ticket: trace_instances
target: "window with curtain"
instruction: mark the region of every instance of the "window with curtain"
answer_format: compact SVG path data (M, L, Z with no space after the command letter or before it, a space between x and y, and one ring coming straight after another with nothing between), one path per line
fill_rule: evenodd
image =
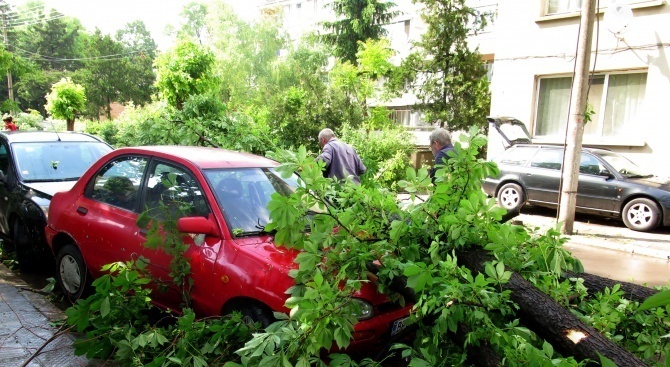
M547 0L546 6L546 10L545 15L549 15L556 14L576 12L580 11L581 5L581 0Z
M591 121L586 124L584 131L584 137L606 138L618 136L634 129L635 120L644 100L646 86L647 72L640 73L616 73L596 75L590 78L590 85L588 97L588 103L592 112ZM570 101L571 77L547 77L539 80L534 136L564 136L568 117L568 112Z

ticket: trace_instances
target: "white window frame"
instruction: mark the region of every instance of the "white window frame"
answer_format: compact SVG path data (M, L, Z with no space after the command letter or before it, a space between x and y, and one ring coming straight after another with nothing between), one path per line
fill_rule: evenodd
M591 124L597 124L596 132L584 135L584 141L607 142L618 142L624 140L621 135L634 130L631 126L640 121L640 115L646 94L646 79L645 84L644 97L638 102L637 109L637 114L622 124L621 130L617 130L615 136L604 136L604 122L609 90L610 77L613 76L629 74L644 74L648 77L648 70L632 70L630 71L614 71L598 73L594 73L594 78L604 78L604 83L601 97L598 103L598 111L597 120L589 122ZM565 127L568 121L560 121L557 132L540 135L537 133L539 126L540 120L541 84L543 80L554 79L571 79L572 75L555 75L551 76L541 76L537 78L535 102L534 122L532 132L533 140L550 141L552 138L563 137L565 133ZM590 104L594 104L594 101L589 101ZM568 105L563 108L569 108L569 100Z

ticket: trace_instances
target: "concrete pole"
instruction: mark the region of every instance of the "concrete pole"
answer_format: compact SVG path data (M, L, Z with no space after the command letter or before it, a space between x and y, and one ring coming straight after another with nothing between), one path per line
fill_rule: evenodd
M582 0L581 23L575 73L572 88L572 97L570 103L571 114L568 126L562 180L562 188L560 198L559 216L558 221L563 222L562 233L570 236L573 231L579 172L586 106L593 27L594 29L595 8L596 0Z

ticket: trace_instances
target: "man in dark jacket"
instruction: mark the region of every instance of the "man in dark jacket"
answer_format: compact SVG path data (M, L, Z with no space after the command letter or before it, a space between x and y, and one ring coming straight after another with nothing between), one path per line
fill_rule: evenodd
M322 153L316 158L326 163L324 177L334 178L342 180L350 176L355 183L360 183L359 175L365 173L366 168L357 154L354 148L338 140L331 129L326 128L321 131L318 136L319 142L322 148Z
M434 178L436 172L439 167L437 165L442 166L446 164L446 161L450 158L447 153L455 149L451 142L451 136L448 131L442 128L438 128L431 133L429 137L430 144L430 148L435 158L434 166L430 171L430 177Z

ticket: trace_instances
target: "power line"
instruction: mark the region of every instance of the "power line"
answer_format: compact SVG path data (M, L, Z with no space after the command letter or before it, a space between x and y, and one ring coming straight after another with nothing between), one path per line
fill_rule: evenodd
M13 47L17 50L26 54L37 56L33 58L26 57L26 59L37 61L76 61L99 60L119 60L131 55L140 53L149 51L145 50L137 50L124 53L105 55L89 57L81 58L59 58L48 56L43 55L26 50L17 47Z

